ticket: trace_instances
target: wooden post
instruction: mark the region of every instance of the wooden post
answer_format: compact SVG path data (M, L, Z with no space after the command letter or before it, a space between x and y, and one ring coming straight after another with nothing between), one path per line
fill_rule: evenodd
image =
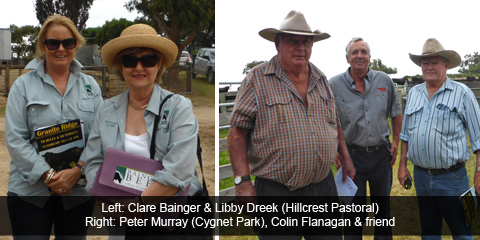
M102 85L101 89L102 93L102 97L109 97L106 92L107 88L108 90L107 83L106 77L107 79L106 72L107 68L106 66L102 66Z

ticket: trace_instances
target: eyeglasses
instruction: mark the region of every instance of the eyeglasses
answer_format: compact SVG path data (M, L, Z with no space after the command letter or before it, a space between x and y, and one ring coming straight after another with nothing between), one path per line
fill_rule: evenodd
M152 54L147 54L149 55L144 55L139 58L133 55L126 55L122 56L122 65L127 68L134 68L138 65L138 61L140 61L143 67L154 67L158 62L158 58L157 56Z
M45 39L44 42L46 46L49 50L56 50L59 48L60 44L62 44L64 48L70 50L76 47L77 39L75 38L68 38L63 40L51 39Z

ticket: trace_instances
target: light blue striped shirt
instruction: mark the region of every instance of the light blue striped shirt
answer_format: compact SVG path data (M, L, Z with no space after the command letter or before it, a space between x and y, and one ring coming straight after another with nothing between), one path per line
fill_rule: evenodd
M400 135L400 140L408 142L408 148L407 157L417 166L436 169L447 168L458 163L467 161L470 157L470 152L467 143L467 130L468 130L473 153L480 149L480 111L478 103L472 91L464 84L453 81L447 77L443 85L429 100L425 83L418 85L411 89L408 95L402 127Z

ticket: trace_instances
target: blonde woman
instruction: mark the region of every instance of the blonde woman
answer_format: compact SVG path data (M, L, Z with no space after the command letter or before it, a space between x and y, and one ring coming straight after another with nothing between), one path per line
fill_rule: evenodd
M88 137L94 118L95 113L102 100L100 87L92 77L81 73L82 66L75 58L75 54L85 41L71 20L61 15L49 16L43 25L38 38L36 57L25 68L34 70L19 77L13 85L8 97L6 113L6 135L7 147L11 157L11 163L7 202L13 234L16 240L33 235L40 236L35 239L49 239L53 224L56 237L74 234L76 238L85 239L87 228L84 222L86 217L92 214L95 202L88 195L87 191L77 183L81 176L84 162L77 160L76 166L53 173L50 166L38 151L38 147L35 141L35 130L42 127L54 125L78 119L84 122L84 138ZM76 196L67 198L63 196Z

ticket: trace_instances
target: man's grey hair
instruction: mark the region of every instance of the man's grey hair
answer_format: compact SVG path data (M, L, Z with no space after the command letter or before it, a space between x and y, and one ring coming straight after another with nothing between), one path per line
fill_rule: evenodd
M371 56L369 44L360 37L354 37L347 45L345 51L346 49L346 55L349 56L350 52L350 47L351 43L360 41L364 41L367 47L368 53L370 58Z

